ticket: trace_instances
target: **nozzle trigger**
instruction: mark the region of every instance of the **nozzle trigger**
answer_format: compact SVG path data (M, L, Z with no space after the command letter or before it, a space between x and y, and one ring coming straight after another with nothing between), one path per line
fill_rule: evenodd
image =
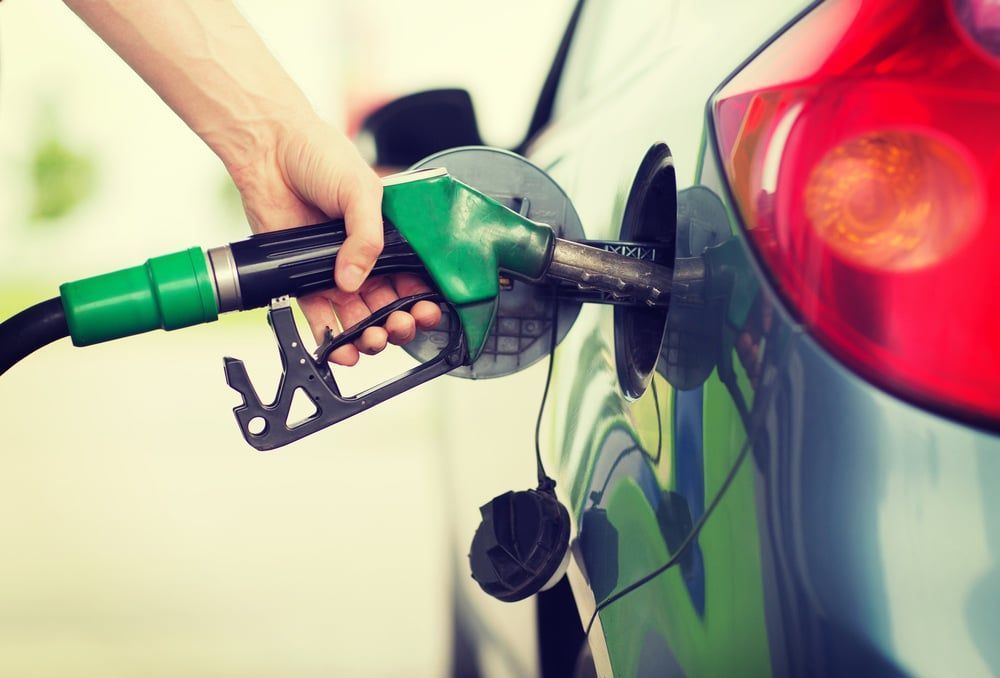
M335 349L358 338L367 327L381 324L394 311L408 309L421 300L441 302L441 297L433 293L424 293L403 298L384 307L359 323L336 335L329 330L315 357L305 349L295 324L289 299L285 297L272 301L267 317L277 340L282 367L282 373L274 400L267 405L262 402L251 382L243 361L228 356L223 360L227 384L242 396L243 403L234 409L234 414L245 439L254 448L261 451L272 450L302 438L368 409L412 388L444 374L466 363L468 354L462 330L456 326L449 327L449 342L435 357L379 385L353 396L342 395L329 366L328 358ZM296 392L301 389L315 407L315 412L305 420L290 424L288 420ZM457 314L447 314L451 319Z

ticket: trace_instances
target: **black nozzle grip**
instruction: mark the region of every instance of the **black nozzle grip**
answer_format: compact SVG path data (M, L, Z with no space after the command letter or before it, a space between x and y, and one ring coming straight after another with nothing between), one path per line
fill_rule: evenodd
M254 235L244 240L229 244L238 277L241 305L243 309L267 306L272 299L284 296L299 296L334 287L333 271L336 258L347 236L344 220L334 220L329 222ZM423 264L395 228L387 224L384 230L384 247L371 274L378 275L408 271L423 272Z

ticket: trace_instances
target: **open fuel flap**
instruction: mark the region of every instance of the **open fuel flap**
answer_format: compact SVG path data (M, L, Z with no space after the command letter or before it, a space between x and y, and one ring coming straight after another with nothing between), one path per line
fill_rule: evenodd
M675 244L677 220L677 191L676 176L671 152L665 143L658 142L649 149L641 163L628 196L619 237L621 241L634 243L641 249L631 254L666 266L673 266L675 257ZM629 305L615 307L614 320L615 358L620 387L626 396L633 399L640 397L647 387L658 359L666 329L668 308Z

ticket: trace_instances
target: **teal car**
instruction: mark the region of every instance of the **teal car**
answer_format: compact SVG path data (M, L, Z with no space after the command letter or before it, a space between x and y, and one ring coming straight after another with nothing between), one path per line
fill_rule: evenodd
M543 419L542 454L573 523L568 578L530 604L506 605L487 599L468 578L463 556L455 557L455 674L492 675L983 675L1000 673L1000 498L1000 280L993 263L1000 246L1000 9L988 0L780 0L764 3L581 0L574 8L521 151L555 178L571 199L590 239L654 242L678 258L701 260L706 275L690 289L678 289L669 311L586 305L554 355L554 375ZM503 484L529 485L534 463L528 450L545 369L538 367L504 382L456 385L452 414L466 433L448 433L458 549L465 548L478 504ZM428 120L450 121L376 139L380 160L401 166L441 148L479 142L470 102L460 92L424 94ZM482 397L498 405L483 412Z

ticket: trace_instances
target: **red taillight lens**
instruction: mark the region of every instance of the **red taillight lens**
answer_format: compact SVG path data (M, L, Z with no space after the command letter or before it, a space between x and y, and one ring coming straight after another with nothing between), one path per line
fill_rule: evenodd
M815 335L830 350L873 381L913 398L997 422L1000 416L1000 62L971 41L959 15L968 0L833 0L821 5L776 40L723 88L713 103L716 136L730 185L751 239L787 299Z

